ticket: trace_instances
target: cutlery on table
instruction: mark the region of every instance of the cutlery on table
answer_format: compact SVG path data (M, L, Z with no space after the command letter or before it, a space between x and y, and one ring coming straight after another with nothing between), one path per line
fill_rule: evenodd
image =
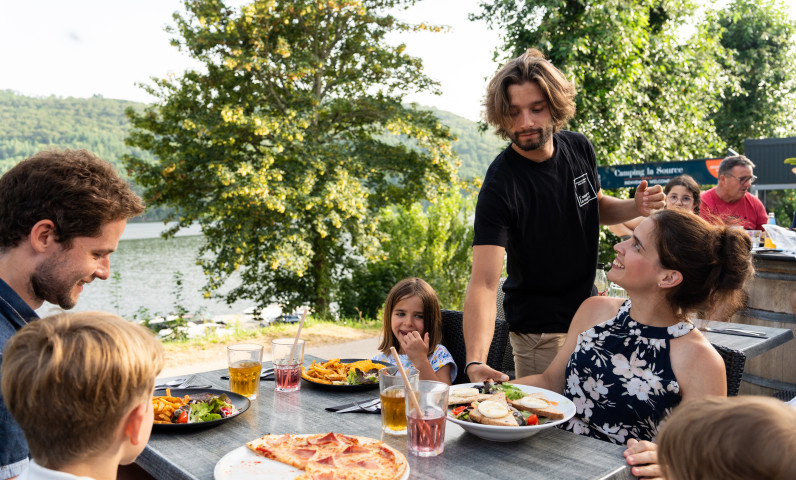
M338 413L346 413L350 412L361 411L374 412L380 409L380 399L374 399L370 400L361 402L353 402L351 406L342 408L338 410L333 410L333 409L337 407L330 407L332 410L328 408L326 409Z
M177 389L204 389L215 388L211 385L189 385L194 380L196 376L194 375L187 378L181 378L177 379L167 382L161 384L155 385L154 390L164 390L168 388Z
M708 332L742 336L746 336L758 338L767 338L766 332L739 329L735 328L718 328L706 327L701 330Z
M183 388L191 382L195 378L195 374L187 378L180 378L159 384L155 385L154 390L160 390L168 388Z
M264 368L261 371L261 380L267 379L265 377L270 376L268 375L273 375L274 371L273 367ZM229 375L222 375L220 378L224 380L228 380L229 379Z

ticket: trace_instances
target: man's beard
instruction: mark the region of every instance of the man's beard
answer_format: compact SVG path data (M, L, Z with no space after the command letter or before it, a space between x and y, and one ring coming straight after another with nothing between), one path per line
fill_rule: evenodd
M63 264L63 260L58 258L53 258L38 265L30 279L30 283L35 297L57 305L64 309L70 309L75 306L77 299L72 297L72 290L80 279L71 280L64 277L69 276L68 268Z
M532 151L540 149L550 141L553 131L552 127L546 127L548 128L532 129L527 129L522 131L514 132L512 135L512 142L519 148L524 151ZM532 133L534 132L539 133L539 137L538 140L520 141L519 137L522 134Z

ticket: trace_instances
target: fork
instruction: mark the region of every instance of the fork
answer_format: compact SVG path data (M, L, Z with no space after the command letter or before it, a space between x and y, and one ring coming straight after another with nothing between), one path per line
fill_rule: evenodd
M189 385L196 377L196 375L192 375L186 379L179 379L161 384L155 386L154 390L162 390L167 388L182 389L196 389L213 388L212 385ZM176 380L181 380L181 383L175 385Z
M353 401L354 406L339 410L335 413L346 413L356 411L361 409L362 410L370 412L375 412L380 406L380 399L374 399L366 401L360 402Z

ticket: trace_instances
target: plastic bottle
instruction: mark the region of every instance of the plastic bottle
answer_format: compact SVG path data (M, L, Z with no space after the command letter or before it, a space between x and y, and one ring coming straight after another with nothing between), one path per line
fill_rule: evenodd
M594 284L597 290L597 294L600 296L604 296L608 295L610 284L607 278L606 274L604 270L605 265L601 263L598 263L597 266Z
M769 248L774 249L777 247L772 240L770 234L767 230L766 233L764 243L764 248ZM776 221L774 213L770 212L768 215L768 219L767 224L770 225L776 225Z

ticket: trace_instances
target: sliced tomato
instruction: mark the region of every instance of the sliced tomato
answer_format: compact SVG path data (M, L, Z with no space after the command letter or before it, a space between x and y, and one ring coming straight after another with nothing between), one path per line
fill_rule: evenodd
M531 414L530 416L526 418L526 424L530 426L537 425L539 424L538 416L535 414Z
M176 422L177 423L187 423L188 421L189 414L186 410L182 410Z
M455 416L457 416L463 412L466 408L465 404L461 406L457 407L452 410L452 414Z

